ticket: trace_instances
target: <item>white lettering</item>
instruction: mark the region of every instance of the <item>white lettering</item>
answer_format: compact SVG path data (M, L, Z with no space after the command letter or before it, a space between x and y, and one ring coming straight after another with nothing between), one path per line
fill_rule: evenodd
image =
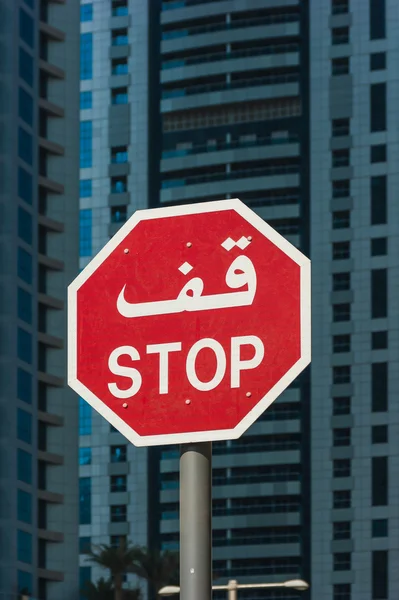
M169 352L181 351L182 345L179 341L174 343L169 343L149 345L146 348L147 354L154 354L159 353L159 394L167 394L168 392L169 359Z
M260 338L251 335L249 336L245 336L233 337L231 341L231 387L236 388L240 387L240 372L243 370L253 369L259 366L264 356L264 345ZM245 345L250 345L254 347L255 352L252 358L248 360L241 360L241 346Z
M115 349L109 356L108 366L111 372L116 375L129 378L132 382L131 386L127 389L120 389L115 382L109 383L108 386L110 393L117 398L125 399L134 396L140 389L142 382L142 378L140 373L136 368L120 365L117 360L122 356L126 355L130 357L132 361L141 359L139 353L133 346L122 346Z
M205 338L195 343L190 350L187 356L186 365L186 372L189 381L193 387L200 391L208 391L216 388L223 379L226 369L226 358L224 350L220 343L210 338ZM203 348L210 348L215 354L217 363L215 373L212 379L207 382L203 382L198 379L195 366L197 355Z

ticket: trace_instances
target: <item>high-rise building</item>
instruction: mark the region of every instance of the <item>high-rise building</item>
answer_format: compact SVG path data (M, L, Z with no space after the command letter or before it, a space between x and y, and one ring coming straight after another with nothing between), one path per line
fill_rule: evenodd
M83 3L82 48L91 64L81 83L82 161L86 153L87 130L95 151L89 164L81 164L81 254L93 255L136 208L239 197L313 260L313 361L311 366L239 441L214 444L213 559L218 583L233 577L241 582L280 581L300 577L309 581L312 589L305 594L288 589L260 593L242 589L240 597L328 600L387 600L399 594L394 568L399 548L395 539L397 494L393 481L399 451L394 442L399 419L395 406L398 327L394 277L397 269L398 217L394 196L399 170L396 166L398 118L395 103L397 83L393 74L398 55L394 40L399 17L394 0L150 0ZM117 541L111 536L126 535L133 541L167 549L178 549L178 448L134 449L82 404L81 427L92 418L91 435L81 436L81 458L93 463L81 466L81 486L92 486L92 523L81 526L82 540Z
M0 600L18 600L21 594L42 600L70 600L78 595L77 534L78 494L77 442L78 410L76 396L66 388L65 308L66 286L78 271L78 88L79 0L0 0L0 354Z

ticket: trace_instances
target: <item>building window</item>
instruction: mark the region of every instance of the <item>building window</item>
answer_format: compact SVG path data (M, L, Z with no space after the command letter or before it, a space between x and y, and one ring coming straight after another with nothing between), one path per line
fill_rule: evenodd
M387 175L382 175L380 176L373 176L370 181L371 211L371 225L385 224L387 221Z
M17 435L18 439L27 443L30 444L32 443L32 415L24 410L17 408Z
M91 524L91 477L80 477L79 480L79 524Z
M19 521L24 522L29 524L32 523L32 498L31 494L20 489L18 489L17 494L17 517Z
M18 311L18 318L24 321L29 324L33 323L32 322L32 298L30 294L22 288L18 287L17 303Z
M23 249L19 247L18 250L18 277L30 285L32 282L32 256L28 252Z
M376 332L372 332L372 342L371 346L373 350L385 349L388 348L388 332L386 331L378 331Z
M351 410L351 398L346 396L344 397L334 397L333 400L333 415L345 415L350 414Z
M333 462L333 474L334 478L350 477L351 475L351 463L350 459L335 459Z
M90 179L86 179L84 180L80 180L79 184L80 198L84 198L91 197L92 195L92 180Z
M332 285L333 291L339 291L350 290L351 279L351 275L350 272L344 272L340 273L334 273L332 276Z
M120 104L127 104L128 102L128 91L127 87L124 87L120 88L116 88L111 91L111 103L115 105Z
M31 87L33 86L34 77L33 64L33 59L31 55L22 48L19 48L19 77L23 80Z
M349 118L345 118L343 119L333 119L332 122L332 136L335 137L347 136L350 135L350 122Z
M337 229L348 228L350 227L350 213L349 209L344 211L334 211L332 214L332 225L333 229Z
M87 584L91 581L92 576L91 574L92 568L88 566L80 566L79 569L79 589L81 590L86 589ZM83 596L80 597L83 598Z
M349 490L335 490L333 493L333 508L336 509L341 509L350 508L351 506L351 491Z
M127 479L126 475L118 475L114 476L110 476L110 491L111 493L116 492L125 492L127 489Z
M24 10L21 7L19 14L19 33L20 37L26 44L32 48L34 47L34 25L32 17Z
M80 8L80 21L83 22L92 21L93 19L93 4L89 3L91 4L82 4Z
M127 518L127 509L126 505L116 505L110 507L110 521L114 523L117 522L125 522Z
M350 539L351 537L351 522L347 521L344 521L340 522L334 522L333 525L333 539L336 540L343 540Z
M350 428L334 428L333 431L333 446L335 447L350 446L351 444L351 432Z
M17 354L19 359L29 364L33 363L32 362L32 337L30 333L19 327L17 333Z
M113 0L112 5L112 16L124 16L128 15L128 9L127 0Z
M345 198L350 196L350 180L337 180L332 182L332 194L333 198Z
M350 61L349 57L344 57L342 58L337 58L332 60L332 75L334 76L348 74L350 69Z
M18 480L22 481L31 485L32 481L32 458L31 454L21 449L17 449L17 472Z
M92 252L92 209L80 209L80 224L79 243L80 257L91 256Z
M114 164L118 164L127 163L128 161L128 149L125 145L120 147L113 147L111 150L111 162Z
M17 555L19 562L32 563L32 535L22 530L17 530Z
M334 584L333 587L333 600L351 600L351 584Z
M371 272L371 318L387 318L387 297L388 293L387 286L387 269L373 269Z
M18 171L18 194L20 198L28 204L31 205L32 203L33 186L32 179L32 175L23 168L19 166Z
M125 445L120 445L116 446L111 446L110 449L110 459L111 463L115 463L126 462L127 454L127 446Z
M347 27L335 27L337 28L332 28L332 45L348 44L349 42L349 28Z
M332 0L331 6L332 14L335 15L340 14L344 14L349 12L349 0Z
M19 91L19 117L26 122L30 126L34 125L33 124L34 113L33 108L33 99L31 95L22 88L20 86Z
M386 53L384 52L380 52L376 53L372 53L370 56L370 70L372 71L381 70L385 70L386 68Z
M388 535L388 519L376 519L372 520L372 537L387 537Z
M384 456L371 458L372 476L372 506L386 506L388 503L388 457Z
M18 207L18 234L19 238L26 242L27 244L32 245L32 218L31 214L21 207Z
M114 206L116 207L111 207L111 222L114 223L122 223L126 221L127 217L127 207L125 206Z
M126 547L127 541L127 539L125 535L114 535L110 536L110 543L111 547L116 548L122 547Z
M371 368L371 377L372 381L371 385L372 389L372 412L386 412L388 409L388 362L379 362L377 363L372 363Z
M334 553L333 556L333 570L336 571L346 571L351 570L351 554L349 553Z
M348 149L344 149L342 150L334 150L332 153L332 167L335 168L345 167L350 166L350 150Z
M81 121L80 126L80 168L87 168L92 166L92 121Z
M373 40L380 39L384 39L386 35L386 11L385 0L369 0L369 15L370 19L369 23L370 27L370 39Z
M82 447L80 448L79 449L79 465L90 465L92 461L92 449L89 447Z
M386 129L386 83L375 83L370 86L370 132L385 131Z
M17 373L17 391L18 399L28 404L32 404L32 378L31 374L24 370L25 369L18 368Z
M83 91L81 92L80 93L80 109L82 110L91 109L92 107L92 91Z
M335 353L350 352L351 348L351 336L348 334L343 334L341 335L334 335L333 338L333 352Z
M341 304L334 304L333 307L333 321L336 322L349 321L351 318L351 305L348 303L343 303Z
M93 37L92 33L82 33L80 37L80 80L87 80L92 79L93 71Z
M90 435L92 431L92 410L90 405L86 401L79 397L79 435Z
M387 239L386 237L383 237L379 238L373 238L371 241L371 256L382 256L387 254Z
M115 194L119 194L124 193L127 191L127 177L125 176L121 176L119 177L115 177L111 178L111 193Z
M389 597L388 592L388 582L389 560L388 550L376 550L372 552L372 600L388 600Z
M372 145L370 149L370 162L373 163L381 163L386 162L387 158L387 148L386 144L380 144L376 145Z
M90 552L91 548L91 537L89 536L83 536L79 537L79 554L86 554Z
M123 29L112 30L111 41L112 46L117 46L126 45L129 43L128 34L128 30L125 28L121 28Z
M123 75L128 74L128 59L126 58L119 58L117 59L113 59L111 65L111 69L112 75Z
M372 426L372 444L381 444L388 443L388 426L386 425L374 425L376 426Z
M350 243L351 242L348 241L344 242L334 242L332 245L332 256L333 260L342 260L350 258Z
M26 131L21 127L19 127L18 132L18 156L29 165L32 165L33 161L33 147L32 136Z

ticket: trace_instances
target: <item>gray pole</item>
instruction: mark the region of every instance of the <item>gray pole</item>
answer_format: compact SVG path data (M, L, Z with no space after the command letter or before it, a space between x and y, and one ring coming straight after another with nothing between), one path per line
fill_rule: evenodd
M228 591L228 600L237 600L237 591L238 587L237 582L236 580L229 580L227 587Z
M212 489L212 442L203 442L195 444L186 444L181 446L180 463L180 594L181 600L211 600L212 596L212 531L211 527L212 505L211 495Z

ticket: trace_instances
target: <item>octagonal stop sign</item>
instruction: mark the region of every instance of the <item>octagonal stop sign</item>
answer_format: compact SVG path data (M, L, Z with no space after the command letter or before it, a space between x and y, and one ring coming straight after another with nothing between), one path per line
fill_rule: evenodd
M139 446L238 438L310 362L310 261L244 204L236 199L136 212L71 284L68 291L69 385L134 444Z

